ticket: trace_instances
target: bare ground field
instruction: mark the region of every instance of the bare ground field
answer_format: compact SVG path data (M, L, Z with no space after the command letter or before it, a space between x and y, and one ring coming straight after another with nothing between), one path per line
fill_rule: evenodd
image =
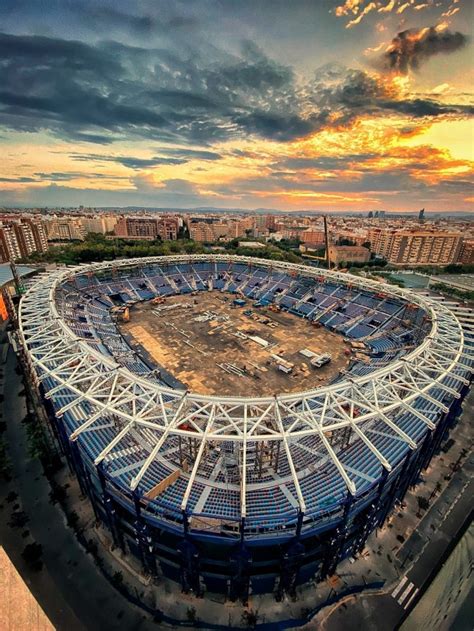
M130 321L119 325L122 331L132 338L136 350L144 349L158 366L164 368L194 393L229 396L266 396L310 389L325 384L347 366L349 359L343 337L322 327L318 328L298 316L284 312L273 312L268 307L255 309L249 299L243 307L233 306L234 295L217 292L201 292L194 295L170 296L160 304L139 303L130 309ZM306 348L317 354L329 352L333 358L330 363L319 369L312 367L309 360L298 352ZM294 365L289 375L278 369L275 355Z

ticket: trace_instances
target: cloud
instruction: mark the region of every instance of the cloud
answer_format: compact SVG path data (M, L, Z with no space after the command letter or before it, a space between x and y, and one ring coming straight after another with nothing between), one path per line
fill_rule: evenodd
M220 156L208 148L218 142L251 137L283 142L303 138L327 127L349 124L358 117L383 113L418 117L459 116L469 113L461 106L439 104L432 100L408 99L375 75L338 66L326 66L318 70L311 80L296 77L292 69L271 59L252 42L244 42L238 56L214 48L212 58L171 49L144 48L112 42L91 44L54 38L0 34L0 124L6 129L26 131L47 131L63 139L99 144L109 144L116 141L144 140L155 143L185 146L159 151L159 155L149 157L118 156L110 159L135 170L161 165L179 165L193 159L217 160ZM448 44L437 43L438 50L450 48ZM186 149L186 145L199 145L202 149Z
M177 157L183 159L190 160L194 159L198 160L211 161L220 160L223 156L219 153L214 151L204 150L191 149L187 148L161 148L160 153Z
M36 182L35 178L30 177L26 176L22 176L17 178L13 177L12 178L8 177L0 177L0 182L9 183L25 183Z
M55 182L69 181L77 179L106 180L126 180L129 178L112 174L102 173L86 173L75 171L62 171L60 172L36 172L34 176L39 179L31 181L38 181L45 180Z
M323 171L330 170L346 170L351 163L355 163L359 164L377 156L375 153L364 153L362 154L347 154L343 156L326 156L306 157L302 158L298 157L290 157L278 162L276 167L296 170L310 170L314 169Z
M314 108L318 108L321 114L325 111L338 125L348 124L360 117L374 116L403 115L412 118L430 118L454 116L469 116L474 113L474 109L467 105L462 105L443 103L427 98L409 98L401 94L397 85L378 76L361 70L348 69L342 66L330 66L322 69L316 75L315 81L311 87L311 101Z
M428 10L432 13L437 14L438 19L443 18L450 18L460 11L460 7L455 7L459 0L427 0L429 1L419 0L345 0L344 4L339 5L335 8L334 12L337 17L346 17L350 20L346 23L346 28L351 28L361 23L368 15L373 13L384 14L393 14L395 17L400 16L406 12L413 12L413 16L422 11Z
M400 32L392 41L383 58L388 69L403 74L407 74L409 70L418 70L421 65L430 58L440 54L448 54L459 50L467 44L467 37L459 32L452 32L448 29L441 27L427 27L422 29L410 29Z
M110 160L131 169L144 169L162 165L178 165L186 163L187 159L159 157L149 158L151 159L131 157L118 157Z
M81 153L75 153L69 154L72 160L84 162L110 162L120 164L130 169L138 170L151 168L156 166L165 165L179 165L187 163L192 160L207 161L214 161L222 158L221 154L213 151L184 148L172 148L164 147L159 149L162 155L147 158L132 156L115 156L99 154Z
M156 34L160 35L186 31L194 28L199 23L195 16L176 15L169 12L169 8L165 5L143 15L138 15L124 11L112 6L81 6L77 4L71 8L88 27L101 33L105 28L109 31L122 31L141 37Z
M293 138L309 129L301 118L295 96L294 72L270 59L250 41L244 44L239 58L217 50L213 61L171 50L147 49L111 42L104 42L95 45L44 37L0 34L0 51L3 61L0 67L0 123L8 128L32 131L47 129L63 137L103 142L126 135L167 142L207 143L253 133L269 138L281 136L286 122L294 129Z

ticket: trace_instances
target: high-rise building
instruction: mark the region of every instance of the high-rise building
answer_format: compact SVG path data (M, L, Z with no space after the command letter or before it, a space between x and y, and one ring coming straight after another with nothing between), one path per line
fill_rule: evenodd
M163 240L176 240L179 228L179 218L174 216L150 217L140 217L124 216L119 219L115 225L114 232L117 237L140 240L153 240L160 238Z
M117 222L117 216L113 214L104 214L106 215L102 215L102 222L105 234L106 233L110 233L114 231L115 226Z
M91 216L87 215L87 216L81 218L81 222L85 232L93 232L101 234L105 234L108 232L113 232L114 227L117 222L117 217L109 215L95 215Z
M463 264L474 264L474 239L463 239L457 262Z
M27 218L17 218L10 220L4 220L0 225L0 258L1 262L5 262L9 260L16 260L27 257L36 252L44 252L48 249L48 245L43 224L40 219L25 217Z
M236 237L241 235L235 233L231 234L231 225L225 222L217 221L209 221L191 220L188 225L189 226L190 238L199 242L207 242L211 243L228 236Z
M112 215L99 214L101 215L87 216L81 217L81 222L84 229L86 233L97 233L104 234L112 232L117 222L117 217Z
M21 253L20 249L14 228L12 224L4 225L0 228L0 254L3 263L11 259L14 260L21 258Z
M370 228L368 237L372 251L381 256L391 263L401 265L446 265L457 261L462 243L461 233L453 232L418 230L394 230L375 228Z
M38 252L43 252L47 251L48 247L47 233L46 231L44 222L40 219L34 218L27 218L22 221L29 224L32 232L36 250Z
M274 231L276 230L276 217L277 216L269 214L265 216L265 226L267 230Z
M178 217L174 216L161 216L157 221L157 226L158 234L162 240L176 240L177 238L180 225L180 221Z
M104 232L101 216L86 216L81 218L81 222L85 232L88 233L99 233L104 234L105 230Z
M126 216L119 219L116 224L114 230L115 235L122 238L146 240L155 240L158 235L157 219L149 217L130 217Z

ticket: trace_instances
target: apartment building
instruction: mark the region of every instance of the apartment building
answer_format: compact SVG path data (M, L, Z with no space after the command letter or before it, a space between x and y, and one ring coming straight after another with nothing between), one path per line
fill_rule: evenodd
M463 241L460 250L459 256L457 262L461 264L474 264L474 239L463 239Z
M176 240L178 236L178 233L181 223L179 218L175 216L161 216L157 222L158 228L158 234L162 240Z
M0 227L0 258L2 263L10 260L16 260L22 258L20 247L16 235L13 225L9 224L10 225L4 225Z
M242 235L235 233L230 236L228 232L232 232L228 223L217 221L201 221L191 220L188 225L191 239L200 242L214 242L229 236L235 237Z
M269 214L265 216L265 226L267 230L271 231L275 231L276 229L276 217L277 216Z
M117 222L117 217L109 215L96 215L94 216L86 216L81 218L81 222L85 232L88 233L94 233L105 234L109 233L113 231Z
M40 252L44 252L48 250L48 244L47 233L44 222L40 219L34 218L26 218L22 220L22 224L27 224L31 229L35 246L35 251Z
M391 263L398 265L446 265L457 261L459 256L462 244L462 235L456 232L438 231L371 229L368 236L372 251L381 256Z
M179 218L174 216L152 217L138 217L126 216L120 218L115 225L114 234L118 237L129 239L146 240L154 240L159 237L163 240L176 240L179 228Z
M117 222L114 229L114 234L118 237L131 239L150 240L155 240L158 235L157 224L156 219L144 217L122 217Z
M49 241L57 241L84 240L87 231L84 228L81 218L75 217L52 217L47 223L47 237Z
M6 262L10 260L16 260L27 257L36 252L45 252L48 248L46 233L41 220L30 218L20 218L13 220L3 220L0 224L0 262Z

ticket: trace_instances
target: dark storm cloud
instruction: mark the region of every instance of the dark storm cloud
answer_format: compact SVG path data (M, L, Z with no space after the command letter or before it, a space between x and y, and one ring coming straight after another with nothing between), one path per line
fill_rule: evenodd
M318 70L313 81L299 82L291 69L270 59L253 43L245 42L238 57L213 48L210 58L190 53L189 48L181 50L136 47L114 42L102 42L94 45L54 38L0 34L0 124L6 128L27 131L47 130L63 138L100 144L132 138L163 142L208 146L215 142L252 135L269 140L289 141L309 134L331 124L335 113L338 125L349 123L360 115L400 113L416 117L465 114L469 111L461 106L442 105L428 99L398 100L375 78L361 71L353 71L340 67L326 67ZM151 159L120 157L113 160L131 168L144 168L161 164L181 164L191 159L216 160L220 155L208 150L171 149Z
M105 28L109 31L124 31L139 36L147 36L191 29L197 25L198 21L194 16L176 15L172 13L165 15L165 7L161 8L158 15L158 8L155 9L155 13L150 12L143 15L139 15L121 10L117 7L93 6L81 6L79 3L71 8L88 27L100 32Z
M112 162L120 164L131 169L144 169L162 165L175 165L184 164L194 159L209 161L214 161L221 158L220 154L212 151L181 148L165 148L160 148L160 153L165 154L148 158L143 158L132 156L105 156L101 154L90 154L74 153L69 156L74 160L87 162L91 161L102 162Z
M20 183L35 182L35 178L25 176L25 177L12 178L6 177L0 177L0 182L6 182L11 183L16 182Z
M332 111L339 111L341 117L338 122L348 122L362 115L401 114L418 118L433 117L451 115L461 115L468 116L472 115L474 110L471 106L445 104L426 98L399 98L391 85L387 85L377 77L360 70L345 69L340 67L330 68L323 72L317 79L313 85L313 92L316 96L315 103Z
M100 28L106 27L112 29L120 29L129 30L141 35L149 34L158 27L162 27L159 21L150 15L135 15L121 11L112 7L93 7L81 12L81 17L90 25Z
M34 175L40 180L46 180L55 182L68 181L81 178L82 179L94 179L113 180L128 180L128 178L124 176L119 176L102 173L93 173L71 172L66 171L62 172L36 172ZM36 181L32 179L31 181Z
M174 156L184 159L188 160L195 159L207 161L213 161L218 160L222 158L221 154L214 151L202 150L191 149L185 148L161 148L160 151L163 154Z
M128 168L135 169L140 169L149 168L154 166L165 165L178 165L186 163L187 161L183 159L175 158L168 158L158 157L147 159L138 158L132 157L123 157L121 158L116 158L114 161Z
M440 30L435 27L420 29L410 29L400 32L392 41L390 48L384 55L384 60L389 69L405 74L410 70L418 70L421 64L432 57L441 54L452 53L464 47L467 42L467 37L463 34L459 32L452 32L449 30Z
M144 169L162 165L176 165L183 164L188 161L184 159L161 157L145 158L141 158L130 156L111 157L94 154L72 154L72 158L75 160L88 162L91 160L98 162L111 162L119 164L131 169Z

